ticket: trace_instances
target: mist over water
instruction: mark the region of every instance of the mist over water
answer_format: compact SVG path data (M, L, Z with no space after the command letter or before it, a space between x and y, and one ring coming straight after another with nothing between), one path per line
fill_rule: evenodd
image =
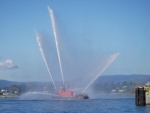
M32 92L28 92L23 94L18 98L21 100L52 100L52 97L53 95L49 93L39 92L34 92L36 91Z
M109 54L102 57L96 58L96 54L90 57L85 57L85 56L81 54L80 57L73 59L69 58L73 61L69 62L64 62L68 60L66 59L64 59L66 58L62 56L63 59L62 60L64 68L64 76L66 79L65 83L69 85L75 92L86 92L86 91L94 82L98 77L102 75L102 74L114 60L118 57L119 53L117 52L115 53ZM45 46L41 43L46 43L44 37L41 37L42 36L38 35L39 40L43 40L37 42L40 43L40 49L42 50L41 53L43 54L43 58L49 73L49 70L50 68L52 73L54 73L50 75L50 79L53 79L53 84L57 90L60 86L66 87L65 86L60 79L61 77L61 73L58 74L59 71L60 73L59 66L58 62L57 61L57 66L54 66L53 63L54 63L53 58L48 56L48 52L49 53L51 52L47 50L47 46ZM54 55L56 59L57 58L57 54L52 51L51 55L53 56ZM57 84L54 82L59 81L61 81ZM49 62L49 63L46 62L50 61ZM54 79L53 77L54 75ZM87 92L89 92L88 90ZM53 62L50 62L51 61Z

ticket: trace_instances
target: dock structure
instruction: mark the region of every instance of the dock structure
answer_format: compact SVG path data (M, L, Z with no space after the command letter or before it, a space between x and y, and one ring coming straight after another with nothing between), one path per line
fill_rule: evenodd
M148 86L139 86L135 88L135 103L137 106L141 106L150 105L150 87Z

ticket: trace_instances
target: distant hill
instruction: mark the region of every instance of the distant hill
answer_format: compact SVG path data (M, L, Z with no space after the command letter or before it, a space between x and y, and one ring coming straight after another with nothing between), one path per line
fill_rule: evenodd
M0 88L7 87L14 85L21 85L23 83L21 82L17 82L4 80L0 80Z
M128 81L143 82L150 82L150 75L103 75L99 77L96 81L97 82L103 82L101 83L108 82L119 82Z
M44 85L48 83L49 82L20 82L10 81L4 80L0 80L0 88L8 87L14 85L21 85L26 84L24 85L29 84L27 85L31 84Z
M98 82L104 83L109 82L120 82L129 81L133 81L143 83L150 82L150 75L103 75L99 77L95 82L95 83ZM41 84L39 85L44 84L42 85L49 83L47 82L20 82L10 81L4 80L0 80L0 88L8 87L14 85L29 84L34 84L32 83L37 84Z

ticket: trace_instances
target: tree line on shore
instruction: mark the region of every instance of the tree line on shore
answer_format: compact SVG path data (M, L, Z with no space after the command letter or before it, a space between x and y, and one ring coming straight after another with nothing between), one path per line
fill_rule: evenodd
M113 94L111 93L118 94L116 93L122 94L120 93L125 94L134 94L135 88L135 87L143 85L145 85L145 83L133 81L127 81L117 82L111 81L113 82L102 82L104 83L98 82L94 83L91 87L93 91L97 93L97 94L101 92L105 92L109 94ZM53 85L51 83L39 84L35 83L31 83L29 84L13 85L8 87L2 88L0 88L0 94L2 95L3 92L1 91L7 91L7 93L14 94L16 92L17 95L21 95L23 93L33 91L46 91L50 92L54 91Z

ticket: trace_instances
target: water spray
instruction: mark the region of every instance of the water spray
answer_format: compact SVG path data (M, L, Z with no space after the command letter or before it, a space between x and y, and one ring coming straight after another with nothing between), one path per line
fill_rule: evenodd
M56 31L56 27L55 22L53 11L49 6L48 9L49 11L52 24L53 31L54 35L55 41L57 52L59 63L61 74L62 76L62 80L64 84L64 78L63 73L61 60L60 55L58 43Z
M94 78L84 89L82 92L85 92L86 89L89 88L90 85L103 73L115 59L118 57L119 53L118 52L110 56L110 60L106 63L105 67L102 68L102 69Z
M56 86L53 79L51 72L46 60L43 49L41 43L41 38L39 34L40 33L35 33L37 42L38 42L38 45L43 59L49 74L52 81L53 85L56 91Z

